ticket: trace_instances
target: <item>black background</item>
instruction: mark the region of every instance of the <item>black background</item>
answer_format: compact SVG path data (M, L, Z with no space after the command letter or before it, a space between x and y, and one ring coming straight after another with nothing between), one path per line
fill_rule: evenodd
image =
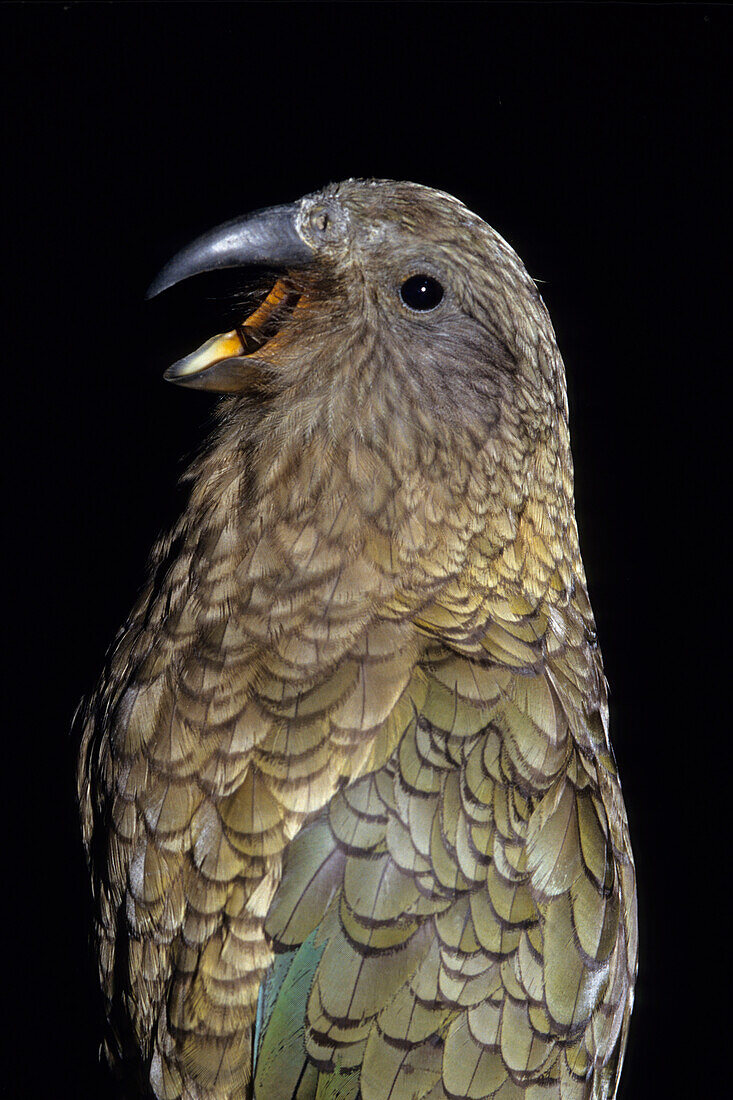
M506 236L541 283L567 366L581 541L612 694L612 727L638 863L642 961L622 1097L725 1094L726 1050L714 1055L715 1010L705 982L723 983L728 866L717 849L716 807L726 808L729 772L728 728L712 711L726 690L727 593L718 570L715 541L728 525L726 394L730 368L728 231L732 8L711 5L257 4L3 5L1 25L8 92L2 125L6 200L3 354L5 471L5 642L18 662L4 693L3 766L4 1038L10 1043L0 1073L6 1095L104 1097L110 1088L96 1061L98 1004L87 949L86 882L73 802L72 712L98 676L106 647L135 599L151 542L184 505L175 481L205 432L214 400L163 384L163 368L212 334L211 305L194 298L144 303L144 288L170 254L198 232L239 212L284 201L348 175L408 178L455 193Z

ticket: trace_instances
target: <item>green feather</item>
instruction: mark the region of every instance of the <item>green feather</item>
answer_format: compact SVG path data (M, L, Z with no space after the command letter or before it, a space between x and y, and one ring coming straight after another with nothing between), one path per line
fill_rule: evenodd
M325 947L325 940L316 943L319 931L317 927L297 950L278 956L266 979L262 998L261 1029L255 1036L256 1051L255 1100L271 1100L275 1097L286 1098L306 1096L299 1087L304 1084L307 1072L304 1028L307 1002L315 972Z

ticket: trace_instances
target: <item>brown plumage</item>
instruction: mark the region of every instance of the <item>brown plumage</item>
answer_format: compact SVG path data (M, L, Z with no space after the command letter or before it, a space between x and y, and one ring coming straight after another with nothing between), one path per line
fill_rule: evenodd
M635 880L624 806L608 735L606 689L577 538L563 366L545 305L518 257L498 234L451 196L407 183L348 180L293 207L300 250L255 318L173 370L173 378L236 394L223 402L216 437L191 472L191 501L175 530L156 547L150 580L113 651L107 674L87 708L79 768L79 797L97 907L96 940L108 1018L107 1056L158 1098L430 1100L576 1100L614 1096L631 1012L636 964ZM408 308L400 289L415 274L427 275L444 289L434 309Z

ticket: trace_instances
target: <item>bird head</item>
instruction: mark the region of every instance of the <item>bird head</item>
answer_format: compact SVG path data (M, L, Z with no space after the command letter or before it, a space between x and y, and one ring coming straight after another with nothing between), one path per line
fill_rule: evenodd
M230 468L235 454L248 447L261 493L286 471L300 471L290 490L297 509L320 488L311 471L343 470L351 488L344 494L359 515L373 514L391 500L384 519L425 511L421 527L463 525L461 501L475 500L493 545L505 542L506 514L518 515L533 494L551 503L552 524L565 528L572 511L572 470L569 448L564 372L549 316L536 287L518 256L496 231L452 196L412 183L377 180L347 180L290 204L260 211L211 230L176 255L153 282L149 297L201 272L227 267L273 270L269 292L236 329L213 338L165 372L169 381L234 395L224 406L221 456L211 468ZM335 472L326 485L330 495L336 492Z
M210 231L179 252L163 269L148 291L149 298L198 273L221 268L264 266L279 273L263 302L232 331L216 336L169 368L164 377L181 385L224 393L310 393L328 401L359 377L362 391L376 386L399 406L400 394L445 424L473 425L480 434L490 429L510 406L529 432L540 428L549 406L564 406L564 385L550 320L535 286L515 252L490 226L450 195L415 184L376 180L347 180L290 204L256 212Z

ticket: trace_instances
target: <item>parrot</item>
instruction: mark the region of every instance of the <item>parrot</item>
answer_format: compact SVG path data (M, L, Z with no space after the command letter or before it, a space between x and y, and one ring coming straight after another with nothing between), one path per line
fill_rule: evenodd
M103 1051L127 1096L179 1100L597 1100L616 1097L632 1012L638 948L635 871L624 802L609 733L607 686L579 547L564 366L548 311L524 264L502 236L451 194L410 182L350 178L292 202L233 219L181 248L151 285L150 297L199 274L229 268L266 279L249 315L167 369L168 381L220 394L213 435L188 472L189 498L182 516L152 550L148 579L81 714L78 796L94 913L92 934L105 1011Z

